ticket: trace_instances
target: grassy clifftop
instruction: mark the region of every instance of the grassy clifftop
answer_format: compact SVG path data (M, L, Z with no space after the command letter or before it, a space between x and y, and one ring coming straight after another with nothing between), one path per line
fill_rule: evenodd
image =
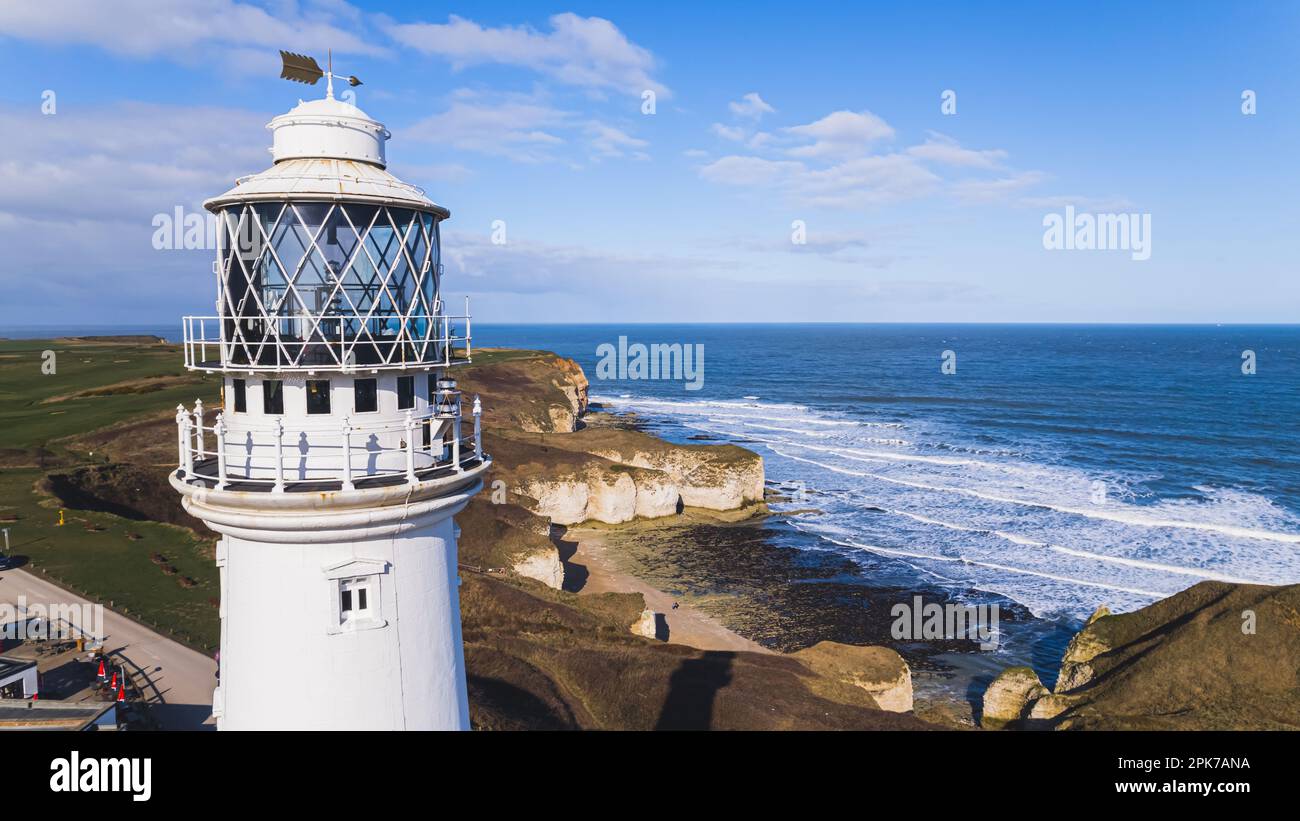
M185 373L179 347L144 339L109 338L89 340L0 341L0 526L10 529L10 552L17 564L98 601L102 601L200 648L215 648L218 632L216 603L219 593L217 572L212 561L212 534L192 528L164 477L175 452L174 406L201 398L211 406L217 403L216 381Z

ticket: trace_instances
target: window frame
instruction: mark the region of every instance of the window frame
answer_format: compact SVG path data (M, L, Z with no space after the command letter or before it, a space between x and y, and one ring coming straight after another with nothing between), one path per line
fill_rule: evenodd
M374 377L368 377L366 378L353 378L353 410L354 414L379 413L379 398L378 379ZM363 382L368 382L373 384L373 408L369 410L361 410L359 406L357 389L359 384Z
M347 627L351 625L374 620L377 615L374 576L361 576L338 579L339 597L339 614L340 626Z
M305 383L305 395L306 411L308 415L328 415L332 413L331 402L331 382L327 379L307 379ZM313 410L313 395L324 397L324 410ZM323 385L323 391L318 390L313 394L313 385L319 386Z
M416 404L415 379L413 375L399 375L396 379L396 384L397 410L403 410L413 409ZM409 391L406 395L409 400L405 405L403 402L404 396L403 385L409 385Z
M263 403L263 414L269 416L284 416L284 380L276 380L262 380L261 384ZM278 410L272 410L272 396L275 396L278 402ZM273 393L267 390L269 385L275 385L276 389Z
M387 627L388 623L384 616L384 611L395 607L394 592L384 579L392 567L386 560L369 558L352 558L321 567L324 578L323 592L327 595L324 631L331 635L348 634ZM365 607L360 607L360 600L364 595ZM349 600L345 611L345 593Z

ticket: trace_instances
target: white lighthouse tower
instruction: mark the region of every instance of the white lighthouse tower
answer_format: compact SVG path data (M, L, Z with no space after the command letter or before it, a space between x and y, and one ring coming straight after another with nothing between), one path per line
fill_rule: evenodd
M459 607L455 516L479 489L491 459L482 452L477 397L468 423L451 369L470 360L470 316L448 316L442 297L438 226L450 213L386 171L386 129L352 104L333 98L332 88L325 98L304 102L271 121L274 165L204 204L219 221L216 316L184 318L185 367L216 374L224 381L221 411L177 408L179 467L171 479L187 511L222 535L216 551L221 581L220 673L212 707L220 729L469 729Z

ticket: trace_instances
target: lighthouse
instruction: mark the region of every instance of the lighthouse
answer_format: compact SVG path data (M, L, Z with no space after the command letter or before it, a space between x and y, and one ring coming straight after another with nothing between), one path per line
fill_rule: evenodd
M331 78L326 97L303 102L271 121L273 165L204 203L218 223L215 315L183 318L184 366L222 379L221 408L176 408L178 467L170 476L186 510L220 535L215 554L220 577L220 665L212 707L219 729L468 729L469 721L460 620L455 516L480 489L491 459L482 450L479 400L461 396L453 371L471 358L470 314L450 316L443 298L439 227L450 212L386 170L387 129L354 105L334 97ZM286 77L293 58L321 77L314 60L286 54Z

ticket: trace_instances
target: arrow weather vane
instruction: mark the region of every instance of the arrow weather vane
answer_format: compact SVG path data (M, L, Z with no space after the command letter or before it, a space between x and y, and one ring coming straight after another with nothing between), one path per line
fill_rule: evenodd
M327 97L333 98L333 79L346 80L353 88L363 83L355 76L345 76L332 74L332 50L327 50L327 70L323 70L313 57L280 50L282 61L282 69L280 77L287 80L313 85L323 77L327 77Z

